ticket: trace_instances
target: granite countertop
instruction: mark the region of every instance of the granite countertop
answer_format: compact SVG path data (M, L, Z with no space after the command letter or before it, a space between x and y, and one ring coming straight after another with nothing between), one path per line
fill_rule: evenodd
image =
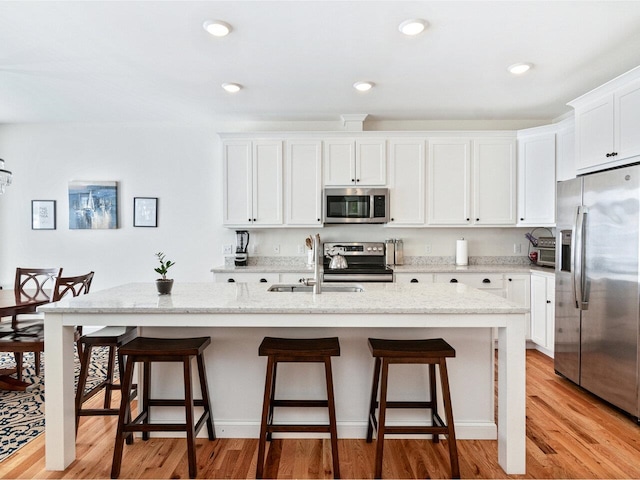
M527 309L498 296L461 284L399 284L395 283L365 284L363 292L326 292L315 295L309 292L286 293L280 292L267 292L268 285L257 283L176 283L171 295L157 295L155 283L136 283L124 285L45 305L37 310L47 313L92 313L107 314L111 313L196 314L264 314L268 313L289 314L458 314L510 314L527 313Z
M521 273L525 274L534 271L538 271L550 274L554 274L554 269L535 265L505 264L496 264L457 266L453 264L431 264L429 265L397 265L392 267L395 273L450 273L454 272L467 273ZM224 266L214 267L211 271L215 273L305 273L313 272L313 267L296 265L291 266L281 265L255 265L246 267Z

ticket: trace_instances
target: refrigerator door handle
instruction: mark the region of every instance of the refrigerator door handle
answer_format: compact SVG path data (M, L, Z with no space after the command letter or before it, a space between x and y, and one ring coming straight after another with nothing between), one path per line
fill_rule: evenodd
M574 264L572 268L574 272L574 298L576 303L576 307L581 310L588 310L588 302L585 298L585 274L584 270L585 258L585 224L588 211L587 207L583 206L579 206L577 212L575 230L575 239L573 247L573 258L572 260Z

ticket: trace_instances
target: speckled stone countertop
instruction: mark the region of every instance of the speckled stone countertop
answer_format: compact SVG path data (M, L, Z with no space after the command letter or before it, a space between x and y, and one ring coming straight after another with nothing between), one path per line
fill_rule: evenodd
M257 283L212 283L175 283L171 295L158 296L154 283L137 283L124 285L42 306L38 310L47 313L94 313L107 314L111 313L194 314L263 314L267 313L290 314L465 314L511 314L526 313L527 309L499 297L462 284L399 284L395 283L365 284L363 292L327 292L316 294L304 292L288 293L267 291L268 285Z
M554 274L554 269L535 265L503 264L489 264L462 266L457 266L453 264L441 264L419 265L411 264L413 265L397 265L392 267L395 273L449 273L453 272L482 273L521 273L525 274L535 270L549 274ZM245 267L225 266L214 267L211 271L214 273L304 273L314 272L312 266L288 265L254 265Z

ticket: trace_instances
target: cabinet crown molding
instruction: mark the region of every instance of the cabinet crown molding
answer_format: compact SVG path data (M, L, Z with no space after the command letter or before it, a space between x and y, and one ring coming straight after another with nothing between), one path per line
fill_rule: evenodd
M635 80L640 80L640 65L634 68L593 89L577 98L567 103L567 104L575 109L580 107L584 104L589 102L599 97L612 93L619 88Z

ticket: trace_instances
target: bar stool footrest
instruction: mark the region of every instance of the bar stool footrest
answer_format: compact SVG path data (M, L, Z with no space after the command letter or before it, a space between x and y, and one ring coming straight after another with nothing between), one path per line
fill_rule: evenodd
M270 404L274 407L321 407L328 408L328 400L275 400Z
M275 433L280 432L299 432L330 433L330 425L326 424L289 424L285 425L271 425L267 426L267 432Z

